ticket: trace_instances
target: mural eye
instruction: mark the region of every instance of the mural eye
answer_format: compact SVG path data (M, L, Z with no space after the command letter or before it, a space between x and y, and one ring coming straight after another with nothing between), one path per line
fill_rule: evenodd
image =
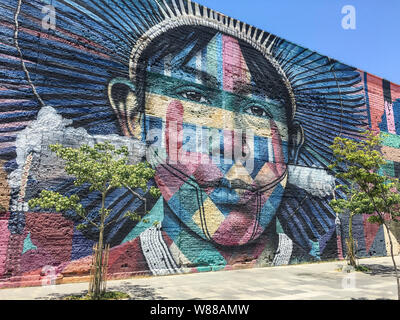
M199 92L192 90L187 90L189 91L184 91L179 93L182 97L188 100L193 101L199 103L205 103L209 104L209 100L202 94Z
M272 118L272 117L269 112L268 112L262 107L256 105L252 105L244 110L245 113L248 114L253 115L259 117L265 117Z

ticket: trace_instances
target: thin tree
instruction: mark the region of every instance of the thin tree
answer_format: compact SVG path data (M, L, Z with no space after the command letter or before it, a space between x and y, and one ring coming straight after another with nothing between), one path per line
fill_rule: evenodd
M89 293L93 299L99 299L104 292L102 292L102 285L105 280L103 261L105 243L104 242L104 228L125 218L138 221L143 220L138 213L129 211L117 218L106 221L113 211L107 208L105 203L107 195L115 189L124 188L128 190L136 197L143 201L146 214L146 199L136 191L139 187L142 191L147 191L149 180L154 177L155 172L146 161L131 165L128 149L124 147L117 148L108 142L96 144L92 147L84 144L78 148L65 147L59 144L50 145L50 149L60 158L64 160L66 173L74 177L74 186L88 185L90 191L98 191L101 195L101 206L97 217L90 218L78 195L74 194L68 196L49 190L42 190L39 197L32 199L28 202L29 207L33 208L37 207L62 213L72 210L80 217L82 222L76 227L81 230L89 226L95 227L99 232L95 254L95 265L94 280L92 292L89 288ZM148 189L152 196L157 197L161 194L157 187L152 187Z
M347 182L336 187L345 193L345 198L332 200L330 203L333 209L339 213L349 212L351 218L357 214L370 214L367 222L380 224L386 229L390 245L390 252L395 272L398 291L398 298L400 301L400 287L399 276L394 255L393 241L389 227L389 221L399 222L400 210L400 182L398 178L389 176L384 173L382 167L387 163L381 151L382 140L382 136L371 131L364 131L359 140L336 137L331 148L335 157L335 161L329 167L335 170L337 178ZM353 249L353 242L350 247Z
M353 234L353 219L355 215L362 213L357 210L352 210L355 206L357 209L357 204L352 201L357 199L355 199L356 194L354 194L354 187L349 187L346 185L340 185L336 187L346 190L346 199L347 203L344 207L342 200L336 200L336 197L334 193L334 199L330 203L331 207L338 213L344 214L348 214L348 236L345 240L346 246L346 259L348 259L348 264L357 270L358 268L355 251L356 245Z

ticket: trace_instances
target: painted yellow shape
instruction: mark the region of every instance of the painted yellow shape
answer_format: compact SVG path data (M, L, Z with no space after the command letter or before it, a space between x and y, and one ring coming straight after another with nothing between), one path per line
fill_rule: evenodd
M393 233L390 231L389 230L393 246L393 251L394 255L398 255L400 251L400 245ZM391 249L390 248L390 242L387 230L383 225L384 233L384 234L386 249L387 255L390 256Z
M223 221L224 220L224 216L220 211L210 199L211 198L207 198L206 200L203 204L205 216L205 221L207 229L211 237L213 236ZM202 228L202 224L200 214L200 210L198 210L192 217L193 221L198 225L201 230Z
M253 184L253 180L244 166L239 162L235 162L235 163L230 169L225 176L226 179L231 180L239 179L249 184Z
M256 136L265 137L271 137L270 120L257 117L252 115L235 112L220 108L195 103L188 101L180 100L184 109L183 122L199 126L203 126L211 128L230 130L240 129L245 130L252 130ZM146 114L150 116L154 116L162 119L166 119L166 113L168 106L173 100L178 100L172 98L151 93L146 93ZM275 121L283 141L288 141L288 129L286 124L278 121Z
M10 196L10 188L8 182L7 175L6 171L1 168L4 168L4 161L0 161L0 205L7 211L9 210Z
M384 155L385 159L396 162L400 162L400 149L398 149L391 147L386 146L382 146L382 154Z

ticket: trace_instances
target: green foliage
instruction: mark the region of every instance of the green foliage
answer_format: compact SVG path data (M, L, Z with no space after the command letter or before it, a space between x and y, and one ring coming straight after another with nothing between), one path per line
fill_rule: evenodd
M70 197L64 196L56 192L52 191L42 190L40 194L40 197L32 199L28 201L28 205L32 208L39 207L43 209L53 209L58 212L64 212L70 210L74 210L77 214L85 217L86 213L82 205L79 203L80 199L77 195L71 195Z
M87 228L87 225L82 223L82 224L77 225L76 229L80 231L82 231Z
M159 198L161 195L161 191L157 188L153 186L152 186L149 191L150 194L155 198Z
M54 145L50 145L50 149L59 157L65 161L65 171L75 178L74 183L77 187L83 184L89 184L90 191L99 191L105 197L109 191L118 188L126 188L131 191L134 195L142 200L146 200L133 190L140 188L146 192L148 181L155 176L155 170L151 168L147 162L142 162L135 164L130 164L128 148L124 146L117 149L117 148L108 142L95 144L93 147L87 145L83 145L78 148L65 147L59 144ZM39 207L43 209L51 209L63 213L70 210L75 211L82 219L100 229L101 225L88 218L87 213L80 202L81 199L76 195L65 196L53 191L42 190L39 197L29 200L28 205L32 208ZM122 217L131 219L135 221L141 221L141 216L133 212L128 212ZM111 213L111 211L103 206L100 213L103 222ZM154 197L160 197L160 190L153 186L148 191ZM76 227L81 230L87 227L87 224L81 224Z
M355 268L356 271L363 272L369 272L370 270L369 268L363 265L357 265Z
M126 293L117 291L109 291L104 293L97 299L100 300L113 300L130 299L130 295ZM90 294L86 294L84 295L73 295L64 297L63 300L93 300L93 298Z
M78 195L65 196L53 191L42 190L39 197L29 200L28 205L32 208L39 207L46 210L53 210L63 213L70 210L74 211L85 221L77 226L77 230L84 230L90 224L99 230L97 245L98 249L95 253L95 270L93 278L93 287L89 286L89 294L78 299L102 299L109 293L102 292L104 277L103 257L104 245L103 240L105 227L124 218L128 218L137 221L143 220L137 212L127 212L116 219L105 223L106 219L113 211L105 206L106 195L112 190L119 188L126 188L136 197L144 202L144 210L146 214L146 198L134 190L140 189L144 192L148 191L154 197L160 197L160 192L155 186L147 190L148 181L155 176L155 170L146 162L132 164L129 159L129 153L127 147L117 148L108 142L96 144L92 147L84 144L78 148L65 147L59 144L51 145L50 149L60 158L64 160L66 172L75 178L74 185L79 186L88 183L90 191L97 191L101 193L101 208L97 219L91 219L81 203Z
M131 211L127 211L125 214L125 217L127 217L131 219L133 221L138 221L142 220L141 216L136 213Z
M383 214L389 214L391 217L399 215L400 195L398 191L400 186L398 178L389 176L382 174L381 168L386 162L380 150L382 139L379 135L369 131L365 131L362 135L362 139L358 140L336 137L331 148L335 157L335 161L329 167L336 172L336 177L348 182L350 185L342 185L336 186L344 192L346 199L338 199L332 200L330 204L335 211L339 213L349 212L351 215L358 214L377 214L369 217L369 222L373 223L384 224Z
M385 175L381 169L386 162L381 152L382 137L370 131L365 131L362 135L362 139L358 140L336 137L331 148L336 159L329 168L335 170L337 177L349 182L350 186L346 185L340 185L337 187L342 189L346 196L345 199L331 200L331 206L338 213L349 212L349 238L346 242L351 266L355 266L353 241L352 232L352 216L358 214L372 214L367 220L371 223L376 223L384 226L388 232L388 236L390 245L390 252L395 271L398 291L398 298L400 301L400 281L394 254L393 243L388 224L385 219L386 218L396 221L400 214L400 184L398 178Z
M147 182L154 177L155 171L147 162L141 162L137 164L130 164L128 148L124 146L117 149L108 142L95 144L93 148L87 145L83 145L79 148L73 148L65 147L59 144L51 145L50 149L57 154L57 156L65 160L65 169L68 174L73 175L76 179L73 183L78 186L89 182L91 191L96 190L102 193L105 189L118 188L128 186L133 189L140 188L143 190L147 190Z

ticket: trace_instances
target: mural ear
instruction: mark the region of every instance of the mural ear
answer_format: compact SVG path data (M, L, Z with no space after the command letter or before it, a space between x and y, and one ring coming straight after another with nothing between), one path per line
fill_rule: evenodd
M299 153L303 144L304 144L304 131L300 123L296 121L294 121L291 126L290 130L289 147L289 163L292 164L297 164L298 156Z
M108 86L108 97L111 105L118 119L122 133L126 136L135 136L140 138L140 125L139 114L137 111L137 102L134 84L130 80L122 78L116 78L111 80Z

